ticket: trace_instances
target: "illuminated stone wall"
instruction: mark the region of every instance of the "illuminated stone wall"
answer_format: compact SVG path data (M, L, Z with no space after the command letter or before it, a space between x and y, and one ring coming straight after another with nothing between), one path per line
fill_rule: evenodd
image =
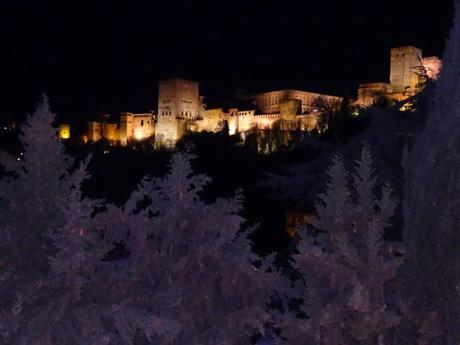
M120 139L120 132L116 123L102 123L102 137L112 142L118 142Z
M256 94L254 97L254 104L262 113L269 114L281 113L281 104L287 101L295 99L302 102L302 106L301 113L308 113L314 111L319 99L323 101L333 109L339 109L342 98L334 96L328 95L297 90L292 90L288 89L286 90L282 90Z
M255 111L243 111L239 112L237 108L232 108L225 110L222 108L217 108L215 109L207 109L200 112L201 114L199 119L195 121L191 127L192 131L205 131L214 132L220 129L222 125L223 121L227 121L229 129L229 134L233 135L240 132L239 125L239 115L248 117L255 114ZM247 126L244 123L243 126Z
M272 128L274 122L275 122L281 119L281 118L280 114L256 114L258 115L254 115L253 122L252 121L253 127L258 126L256 127L264 129L268 129Z
M227 119L227 115L222 108L212 109L202 110L200 118L195 125L196 131L205 131L214 132L219 129L219 127L222 121Z
M254 127L255 127L256 123L255 114L255 110L246 110L242 111L238 111L238 113L236 119L235 127L237 133L244 132Z
M371 106L375 103L378 98L386 95L393 92L393 89L391 85L386 83L365 83L359 85L358 92L358 98L356 102L356 105L363 107Z
M296 119L296 115L301 114L302 112L302 101L301 101L297 99L291 99L293 100L288 100L281 102L280 107L280 117L284 120L294 121Z
M102 137L102 126L101 122L97 121L90 121L88 124L88 131L87 135L89 140L96 142L100 140Z
M220 129L223 121L227 121L229 128L229 134L232 135L250 130L255 127L266 129L271 127L275 121L277 121L281 118L280 114L256 114L256 110L239 110L235 108L225 111L221 108L209 109L202 111L202 117L191 124L191 130L200 132L203 131L215 132Z
M120 143L123 147L127 145L128 141L133 140L140 140L148 138L155 134L155 118L154 114L150 113L141 113L137 114L131 113L122 113L121 115L119 137ZM113 135L116 137L116 131ZM106 138L110 140L107 136Z

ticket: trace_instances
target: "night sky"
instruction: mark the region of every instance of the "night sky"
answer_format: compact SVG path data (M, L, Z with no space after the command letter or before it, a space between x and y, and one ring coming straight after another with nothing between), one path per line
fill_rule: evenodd
M1 97L0 118L20 118L32 109L39 95L45 91L49 94L53 110L64 119L86 119L105 112L116 114L121 111L147 111L155 109L158 79L177 76L200 80L201 93L213 99L225 99L238 92L248 93L289 87L340 95L348 92L353 96L358 83L368 81L388 81L389 49L393 46L412 44L424 50L424 55L441 55L452 18L452 0L438 0L430 7L422 6L420 0L364 0L272 1L268 0L200 1L113 1L61 1L54 3L47 1L0 0L1 59L0 72Z

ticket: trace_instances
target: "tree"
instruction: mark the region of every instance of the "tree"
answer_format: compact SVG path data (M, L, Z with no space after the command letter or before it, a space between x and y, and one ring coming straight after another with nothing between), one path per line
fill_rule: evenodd
M411 283L411 290L405 293L410 303L406 303L407 315L416 315L412 319L418 326L419 344L427 344L435 338L438 344L459 344L460 338L460 235L458 225L460 221L460 136L460 119L459 115L460 103L460 4L456 0L456 11L453 27L446 45L441 74L435 86L435 96L428 110L425 127L405 160L404 236L409 245L408 258L404 273ZM428 326L426 320L434 320Z
M244 219L237 214L241 211L242 197L238 192L234 199L217 199L215 203L205 204L198 195L210 181L205 175L193 175L190 162L192 156L187 153L177 153L172 158L167 175L163 178L145 178L125 206L123 214L118 218L119 227L108 227L107 237L117 241L125 241L127 249L130 253L128 262L120 270L122 287L117 286L111 299L119 301L120 313L129 308L136 310L142 309L152 318L149 322L157 328L171 330L167 334L151 332L147 337L154 344L241 344L248 343L251 336L261 328L269 317L266 307L274 285L278 278L276 274L265 273L265 265L258 269L251 263L258 258L252 254L247 238L239 231Z
M22 128L21 140L24 148L23 156L16 157L2 153L2 162L7 174L0 183L1 197L5 206L1 211L0 222L3 234L1 257L2 287L2 300L11 306L15 293L23 294L20 290L25 288L28 284L29 279L39 278L48 268L47 256L53 251L53 246L49 239L52 230L64 225L64 218L60 210L56 208L56 200L62 196L62 178L69 167L70 163L64 153L62 145L57 141L57 130L51 126L55 118L49 111L47 99L45 95L33 116L28 116L26 123Z
M3 155L3 161L10 175L1 181L1 197L5 202L6 207L2 209L1 225L2 237L0 260L1 272L0 279L2 283L0 291L2 306L0 316L0 339L6 344L81 344L83 339L90 340L83 334L95 326L84 327L83 322L87 315L84 293L86 281L96 267L100 248L96 245L97 239L91 228L92 213L96 203L82 197L80 190L81 182L87 177L86 170L88 160L72 170L73 161L64 151L63 144L59 141L56 128L52 126L54 115L50 112L47 97L43 96L34 114L28 116L26 123L22 128L21 140L24 147L23 160Z
M82 181L88 177L86 160L75 168L73 161L65 152L53 126L54 115L49 111L48 100L44 96L34 115L29 117L23 129L24 161L18 161L16 157L3 156L9 175L1 181L2 204L0 228L2 235L0 246L1 283L0 342L9 344L66 345L97 344L109 345L160 344L242 344L261 328L268 317L266 305L279 275L267 272L268 263L257 268L253 263L257 258L251 251L249 242L239 228L245 220L238 215L243 200L238 192L234 199L219 199L207 205L198 196L210 179L205 176L192 174L189 154L177 154L173 156L168 174L163 178L145 178L123 208L87 199L80 191ZM117 243L125 244L129 256L117 259L110 255Z
M354 342L361 344L375 344L399 323L398 311L389 304L389 297L385 287L395 275L400 261L394 257L383 239L384 231L389 225L397 204L390 186L386 184L381 188L380 196L375 195L376 180L369 149L364 147L355 172L352 176L353 187L349 188L350 177L340 156L336 156L328 172L330 180L324 193L320 195L316 207L317 217L310 223L319 234L314 237L307 227L301 237L302 243L298 248L299 253L293 256L297 267L305 276L306 286L301 281L297 285L299 295L304 301L304 309L308 320L297 319L295 328L287 322L282 323L282 335L291 343L331 344L348 344Z

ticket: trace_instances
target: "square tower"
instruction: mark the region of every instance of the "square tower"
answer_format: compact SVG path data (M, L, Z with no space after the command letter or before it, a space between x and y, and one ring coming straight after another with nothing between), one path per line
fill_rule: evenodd
M194 120L198 118L200 114L199 82L176 78L174 79L160 81L159 87L157 125L155 130L156 142L168 146L174 144L182 135L185 120Z
M405 92L411 94L416 94L420 80L419 73L422 66L422 50L412 46L403 46L405 47L391 48L391 55L390 78L390 83L395 93L401 93Z
M199 83L193 81L178 78L160 81L159 86L158 109L158 116L170 116L179 118L196 119L199 115L200 104L199 93Z

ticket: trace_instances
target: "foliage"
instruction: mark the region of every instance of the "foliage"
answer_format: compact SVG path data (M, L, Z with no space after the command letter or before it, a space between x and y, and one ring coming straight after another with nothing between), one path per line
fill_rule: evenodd
M355 172L351 178L353 185L349 186L350 177L340 156L336 156L328 172L330 180L324 193L320 195L316 206L317 216L310 224L321 233L317 236L312 236L306 229L302 236L298 254L294 255L296 266L305 276L306 286L300 282L297 286L299 295L305 302L304 310L309 320L289 320L281 323L282 333L289 343L299 343L326 344L348 344L354 341L361 344L377 344L377 340L382 337L399 323L398 311L388 303L389 297L384 287L395 276L399 261L394 256L383 239L384 231L389 225L397 204L391 188L388 184L383 185L378 197L375 193L376 180L369 149L364 147Z
M442 344L458 344L460 339L460 234L458 226L460 219L460 182L459 150L460 144L459 126L460 92L460 4L457 0L454 24L445 51L442 70L439 79L434 86L435 96L427 109L427 117L425 127L415 142L412 149L408 151L405 161L404 236L409 245L408 259L403 272L404 276L410 283L410 290L404 290L406 315L417 325L417 330L403 329L398 336L404 339L415 335L419 337L419 344L437 343Z
M301 129L300 123L281 119L272 124L271 128L259 128L257 125L245 133L245 145L255 151L262 154L268 155L281 152L291 151L302 143L307 135Z
M145 308L147 312L167 321L174 333L167 336L156 334L149 335L149 339L156 344L181 344L185 343L202 344L238 344L247 343L252 335L263 325L268 316L265 306L271 293L270 286L278 279L276 274L269 274L251 264L256 258L252 253L245 235L238 233L243 220L238 214L241 209L242 195L238 194L232 199L218 199L214 204L205 204L198 195L210 181L205 175L193 175L190 162L192 156L187 153L177 153L171 160L169 173L163 179L145 178L125 206L123 215L115 219L126 220L117 227L110 227L106 235L114 241L125 240L130 255L129 263L119 270L127 285L123 288L114 289L119 304L136 308Z
M48 99L44 95L33 116L28 116L26 124L21 128L22 132L21 138L24 148L23 161L4 155L3 163L10 175L1 181L1 198L5 201L6 207L2 209L1 227L3 239L0 252L2 311L0 315L0 339L6 344L81 344L80 338L84 330L81 323L86 317L83 295L87 276L91 275L97 264L100 247L96 246L96 234L91 231L91 214L96 206L95 202L82 197L80 190L81 183L87 177L86 170L87 160L74 170L72 159L65 154L63 146L57 136L57 130L52 125L55 116L49 111Z
M171 344L196 343L203 344L240 344L249 341L268 317L266 303L278 278L277 273L267 273L268 264L256 268L252 263L255 259L245 234L239 232L244 219L239 216L242 200L240 193L231 199L219 199L209 205L200 200L200 193L210 180L205 175L192 175L191 154L179 153L173 156L165 178L144 178L123 208L86 199L80 191L82 181L88 177L87 170L89 159L77 166L65 152L53 126L54 116L49 110L48 102L45 96L34 114L23 128L24 161L5 155L3 161L10 175L1 181L2 203L0 226L2 237L0 259L1 298L0 343L49 345L62 344ZM125 245L129 256L116 260L113 254L117 244Z

